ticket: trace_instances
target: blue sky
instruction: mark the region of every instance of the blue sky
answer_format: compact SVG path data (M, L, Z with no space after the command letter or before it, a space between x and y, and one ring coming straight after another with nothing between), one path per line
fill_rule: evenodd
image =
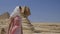
M30 8L31 14L29 17L30 21L33 22L60 22L60 0L0 0L0 14L4 13L5 12L9 12L11 14L13 10L16 6L28 6Z

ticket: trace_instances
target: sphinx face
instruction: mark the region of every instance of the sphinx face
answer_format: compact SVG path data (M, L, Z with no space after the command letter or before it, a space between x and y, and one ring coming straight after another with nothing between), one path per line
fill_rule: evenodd
M20 13L25 15L28 16L30 15L30 9L27 7L26 6L22 7L20 5Z

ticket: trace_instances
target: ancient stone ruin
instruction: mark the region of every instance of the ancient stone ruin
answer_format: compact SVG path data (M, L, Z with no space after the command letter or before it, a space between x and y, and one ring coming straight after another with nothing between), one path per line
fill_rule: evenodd
M22 16L22 23L23 21L22 26L23 34L60 34L60 23L44 23L40 22L42 23L36 23L38 22L34 23L31 23L28 19L27 17L27 19ZM0 16L0 34L7 34L8 27L10 23L9 16L10 16L8 12L5 13L1 15Z

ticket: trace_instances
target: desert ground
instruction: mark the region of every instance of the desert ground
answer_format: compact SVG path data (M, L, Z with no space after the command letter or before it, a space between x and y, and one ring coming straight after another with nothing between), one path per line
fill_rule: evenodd
M58 22L53 23L51 22L36 22L32 23L34 27L37 32L33 34L38 34L36 33L41 34L60 34L60 23Z

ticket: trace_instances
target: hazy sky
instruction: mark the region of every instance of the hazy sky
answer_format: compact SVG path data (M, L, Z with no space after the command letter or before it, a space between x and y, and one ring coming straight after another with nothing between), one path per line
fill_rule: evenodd
M60 22L60 0L0 0L0 14L4 13L5 12L9 12L11 14L13 10L16 6L25 6L25 5L29 7L30 7L31 15L29 17L30 21L35 22Z

